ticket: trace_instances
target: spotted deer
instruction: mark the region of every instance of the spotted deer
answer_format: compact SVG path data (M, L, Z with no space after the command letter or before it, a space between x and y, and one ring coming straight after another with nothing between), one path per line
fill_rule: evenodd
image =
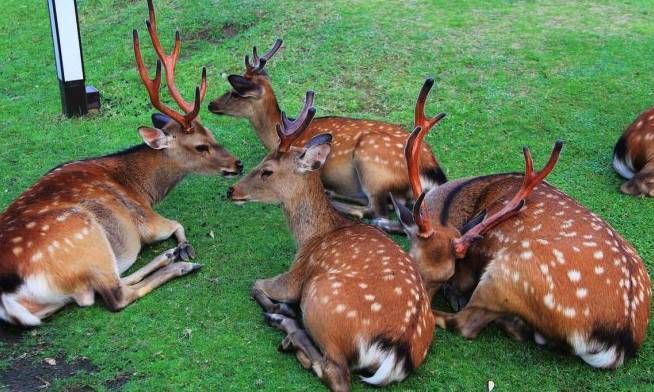
M628 180L621 187L622 192L629 195L654 196L654 106L639 116L625 131L616 144L614 149L613 166L617 173Z
M283 113L277 129L280 140L278 147L264 158L262 162L228 191L228 198L237 203L255 201L273 203L280 202L298 247L295 259L289 271L269 279L256 280L251 295L263 308L269 323L287 334L280 346L282 350L295 351L298 359L305 368L311 368L328 387L335 391L350 391L350 370L364 373L363 381L369 384L382 385L403 379L423 362L432 339L434 320L419 273L403 250L381 231L371 226L351 221L336 211L327 198L319 174L331 150L332 135L326 134L314 135L303 147L297 144L314 116L313 94L308 92L302 112L295 121L289 121ZM301 321L296 318L292 305L300 305Z
M517 340L534 339L537 344L564 344L594 368L616 368L633 355L645 339L651 296L650 278L641 258L630 244L603 220L551 185L543 181L557 161L562 145L558 141L545 168L535 174L529 149L524 150L526 169L524 175L505 173L457 180L425 193L415 175L416 151L429 128L417 123L405 150L414 193L419 195L412 213L400 203L395 203L402 223L411 240L411 253L431 298L440 287L447 287L447 297L456 314L435 311L437 326L458 330L465 338L475 338L488 323L495 321Z
M380 121L329 116L314 119L307 131L295 141L295 145L302 146L313 137L322 133L330 133L332 137L332 152L321 173L323 184L330 194L335 207L339 210L354 216L375 218L372 223L389 231L401 231L401 226L387 219L387 208L390 204L388 197L389 191L401 200L410 197L410 191L403 154L403 148L408 134L401 126ZM251 59L246 54L244 75L231 75L227 78L232 89L211 102L208 108L212 113L247 118L255 130L258 137L268 150L275 151L279 141L274 127L281 121L281 111L266 70L265 65L282 46L282 40L278 39L268 52L259 57L255 46ZM447 178L427 145L422 151L420 162L420 173L423 186L428 189L446 182Z
M159 101L159 86L161 78L161 63L158 63L155 79L150 82L140 54L138 35L134 30L134 48L139 72L148 91L152 105L168 116L157 115L152 118L161 127L140 127L139 132L145 144L115 154L64 164L50 171L12 203L0 218L0 320L27 327L40 325L41 321L71 301L81 306L93 305L95 292L101 296L110 310L118 311L167 281L198 269L200 265L187 261L195 256L181 224L157 214L152 208L188 173L235 174L242 170L239 162L217 143L209 130L203 127L197 118L201 99L206 87L206 75L203 70L201 89L196 89L194 105L184 102L175 87L173 71L180 45L178 33L172 57L163 55L157 35L154 11L150 0L150 17L148 29L156 50L165 67L169 91L184 113L177 112ZM120 277L136 260L142 245L166 239L174 235L178 243L177 247L164 252L142 268L125 277Z

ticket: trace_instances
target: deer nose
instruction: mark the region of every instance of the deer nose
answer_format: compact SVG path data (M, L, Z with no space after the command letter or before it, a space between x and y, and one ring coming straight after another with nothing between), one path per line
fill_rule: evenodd
M236 160L235 164L238 172L241 173L242 173L244 166L241 160Z
M227 191L227 194L226 195L228 199L232 199L231 198L235 190L234 187L229 187Z

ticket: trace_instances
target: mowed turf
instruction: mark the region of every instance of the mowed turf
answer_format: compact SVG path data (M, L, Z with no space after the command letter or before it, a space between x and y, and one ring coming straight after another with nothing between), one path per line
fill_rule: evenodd
M654 7L650 0L609 1L371 1L279 2L183 0L157 0L156 4L161 41L170 49L175 27L182 29L182 55L177 71L178 86L189 100L203 65L208 69L208 92L201 117L224 145L251 169L266 154L247 121L208 114L206 104L229 87L220 75L242 72L243 57L254 44L264 50L279 36L285 39L285 48L267 66L282 108L293 115L299 110L306 89L315 89L318 115L340 115L385 120L411 127L415 100L426 75L437 79L427 106L428 113L445 112L449 115L427 138L451 178L523 170L522 145L530 145L537 167L544 163L556 138L566 140L563 154L549 181L607 220L637 247L652 272L654 268L654 200L623 196L618 191L621 181L610 166L613 145L623 130L641 111L654 104ZM100 302L88 309L69 306L35 330L23 334L18 341L0 340L0 373L7 374L18 358L28 359L40 370L46 357L64 358L71 363L87 358L91 364L69 378L45 378L54 390L119 387L128 390L315 390L323 387L313 374L301 368L293 356L276 352L283 335L265 325L259 308L248 296L254 279L273 276L287 270L296 250L278 206L255 204L237 207L222 196L233 181L215 177L189 177L156 209L165 216L182 222L204 268L194 275L171 282L121 312L111 314ZM62 118L45 2L5 1L0 30L0 210L52 167L65 161L106 154L139 143L137 127L148 123L152 110L135 69L130 31L138 26L152 73L154 60L143 21L147 16L146 1L78 1L87 81L103 93L102 112L79 119ZM451 332L437 330L427 360L410 378L388 390L483 390L491 379L499 390L651 390L654 377L654 335L646 341L638 357L617 371L595 371L574 356L511 340L492 326L471 342ZM169 241L144 249L134 269L174 244ZM369 389L354 378L354 390Z

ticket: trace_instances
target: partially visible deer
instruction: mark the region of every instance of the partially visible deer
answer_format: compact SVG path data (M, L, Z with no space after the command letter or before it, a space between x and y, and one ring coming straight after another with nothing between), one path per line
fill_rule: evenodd
M495 321L517 340L534 339L539 345L548 342L566 345L591 366L599 368L615 368L634 355L645 338L651 299L650 279L642 260L632 246L603 220L551 185L543 181L557 161L562 145L558 142L545 168L535 174L529 149L524 150L526 169L524 175L506 173L457 180L423 194L416 173L416 152L430 127L416 122L416 127L407 143L406 155L414 193L419 195L412 213L400 203L396 203L400 218L411 241L411 256L415 261L431 298L441 286L447 285L450 302L457 314L435 311L437 326L458 330L464 337L475 338L488 323Z
M21 326L37 326L45 318L73 300L81 307L94 304L94 296L97 292L111 310L118 311L167 281L198 269L201 265L187 262L194 254L181 224L157 214L152 208L188 173L221 174L237 174L242 168L239 162L217 143L210 131L202 126L197 117L206 86L206 75L203 69L201 88L197 88L193 105L184 102L174 85L174 67L179 54L180 40L178 32L172 56L163 54L158 37L153 6L150 0L148 30L155 48L165 68L169 91L184 113L180 113L161 103L159 96L162 64L158 62L155 80L149 80L140 53L138 35L134 30L134 49L139 72L146 86L153 106L168 116L157 115L152 118L160 127L140 127L139 132L145 144L111 155L64 164L52 170L14 201L0 217L0 319ZM174 235L179 245L158 256L145 266L125 278L120 277L136 260L142 245L166 239Z
M302 146L315 135L329 132L333 137L332 152L322 171L321 177L324 185L332 197L334 205L338 210L355 216L375 218L372 223L389 231L402 231L397 222L387 220L390 191L396 198L403 199L411 197L403 151L408 134L401 126L380 121L339 117L322 117L314 120L308 130L295 142L295 146ZM243 75L229 75L228 80L232 89L210 103L209 110L216 114L248 118L257 135L268 150L275 151L279 140L274 128L281 120L281 113L276 96L265 68L266 64L282 45L282 40L278 39L270 50L262 56L258 56L256 46L253 50L252 59L245 57L245 71ZM446 182L446 177L429 148L425 147L422 152L420 162L420 173L423 186L428 189Z
M629 195L654 196L654 106L639 116L625 131L616 144L614 149L613 166L617 173L628 180L621 187L622 192Z
M313 94L308 92L302 113L292 122L282 112L281 125L276 126L280 141L277 149L266 156L260 164L229 190L228 197L235 202L257 201L281 204L298 247L296 257L290 270L273 278L255 281L251 294L265 311L268 322L288 334L280 346L284 350L293 350L303 366L312 369L325 384L335 391L350 391L350 370L366 373L365 383L383 385L403 379L423 362L432 339L434 320L420 276L406 253L378 229L346 219L334 209L327 198L319 174L331 150L332 137L328 134L315 135L301 147L296 142L302 138L314 115ZM300 323L289 305L300 305L302 318Z

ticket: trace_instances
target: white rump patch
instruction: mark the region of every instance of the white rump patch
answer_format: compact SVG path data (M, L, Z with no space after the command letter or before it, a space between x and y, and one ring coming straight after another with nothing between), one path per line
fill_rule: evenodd
M33 327L41 324L41 320L30 312L16 300L16 294L0 294L0 300L4 308L4 311L0 311L0 317L7 317L3 319L11 324L15 324L16 319L23 327Z
M613 166L616 172L620 175L626 179L632 179L635 173L634 174L634 169L629 166L632 166L628 164L621 160L616 156L614 154L613 165ZM629 157L624 157L627 158Z
M572 347L574 353L580 357L591 366L597 368L615 368L622 365L624 360L624 352L618 352L615 346L606 347L604 343L589 341L587 337L578 332L574 332L569 337L569 343Z
M397 359L395 351L392 348L389 350L382 348L379 343L367 344L360 337L358 340L358 355L359 359L355 369L377 368L376 372L370 377L361 377L362 381L369 384L379 386L383 386L396 381L402 381L407 375L404 368L404 358Z

